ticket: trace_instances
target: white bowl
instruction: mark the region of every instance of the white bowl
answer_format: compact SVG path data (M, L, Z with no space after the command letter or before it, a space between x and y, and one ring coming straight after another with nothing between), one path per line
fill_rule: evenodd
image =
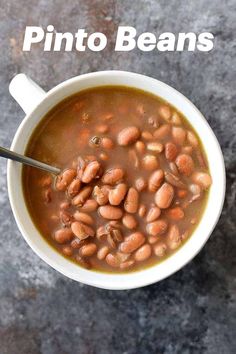
M141 89L164 98L183 113L200 136L206 152L213 181L204 213L199 224L190 238L178 251L161 263L147 269L127 274L106 274L84 269L66 259L51 247L47 243L37 230L31 219L24 200L21 178L22 168L20 164L10 161L8 163L8 189L11 206L18 226L26 241L36 254L52 267L71 279L100 288L117 290L137 288L159 281L173 274L191 260L202 248L211 234L219 218L223 204L225 192L225 171L222 153L216 137L205 119L195 106L183 95L171 87L157 80L138 74L121 71L104 71L79 76L65 81L46 93L33 82L23 74L17 75L12 81L9 88L10 92L27 114L16 132L11 149L23 154L32 132L39 122L52 107L65 98L79 91L93 87L107 85L122 85Z

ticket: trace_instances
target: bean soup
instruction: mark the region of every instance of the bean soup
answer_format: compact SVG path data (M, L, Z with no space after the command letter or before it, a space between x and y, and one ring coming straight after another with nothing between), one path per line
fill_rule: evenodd
M63 171L58 177L31 167L23 167L23 183L25 198L29 212L35 225L43 236L58 252L85 268L108 272L120 272L135 271L156 264L172 254L189 238L201 218L207 199L208 191L212 182L204 150L196 133L183 115L167 102L158 97L136 89L115 86L90 89L71 96L54 107L43 119L33 133L26 151L27 156L58 167Z

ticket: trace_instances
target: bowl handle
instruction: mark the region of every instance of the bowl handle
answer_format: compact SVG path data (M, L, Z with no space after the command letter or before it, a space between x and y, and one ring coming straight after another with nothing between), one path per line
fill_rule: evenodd
M21 107L26 114L31 113L36 106L42 101L46 94L46 92L27 76L26 75L21 73L22 74L17 74L12 80L10 83L9 87L9 91L12 96L17 102Z

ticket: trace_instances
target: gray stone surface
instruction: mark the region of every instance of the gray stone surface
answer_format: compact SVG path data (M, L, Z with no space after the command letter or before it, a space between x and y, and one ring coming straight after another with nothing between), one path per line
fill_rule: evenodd
M24 115L8 93L9 82L15 73L25 72L47 90L64 80L78 74L99 70L120 69L138 72L157 78L175 87L192 100L206 117L217 136L223 149L227 171L227 194L222 216L208 243L197 257L183 269L165 281L139 290L115 292L96 289L69 280L53 270L37 257L26 244L17 228L9 205L6 181L6 161L0 158L0 354L98 354L144 354L175 353L228 354L236 352L236 261L236 210L235 206L236 184L236 136L236 71L235 58L236 20L236 0L194 1L155 0L137 1L114 0L94 1L0 0L1 9L0 14L0 144L8 147ZM137 50L127 53L114 53L113 48L115 31L119 24L135 26L139 32L150 31L158 34L165 31L180 32L196 32L209 31L215 33L215 48L209 53L160 53L156 52L144 53ZM35 47L28 53L23 53L21 48L26 25L47 25L52 23L57 30L74 32L83 27L92 32L96 30L107 33L111 45L101 53L83 52L63 53L43 53L42 46Z

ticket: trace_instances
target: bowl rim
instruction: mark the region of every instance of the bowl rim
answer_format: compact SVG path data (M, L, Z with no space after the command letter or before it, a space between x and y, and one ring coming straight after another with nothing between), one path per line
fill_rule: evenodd
M17 207L17 201L14 195L15 182L13 179L13 162L8 160L7 169L7 173L8 193L11 206L16 222L25 240L37 255L53 268L69 278L80 282L89 285L105 289L116 290L124 290L137 288L146 286L162 280L170 276L186 265L189 262L198 254L209 238L219 219L223 207L225 194L226 182L225 169L223 155L218 141L214 133L206 120L202 114L190 100L177 90L161 81L148 76L128 71L113 70L93 72L77 76L64 81L45 93L43 100L35 107L33 111L25 116L18 128L15 134L10 148L14 150L25 126L36 111L61 90L75 83L79 83L83 80L94 78L102 78L108 76L123 76L133 78L137 78L141 80L148 80L155 85L163 88L187 103L198 116L207 129L213 140L215 145L217 158L221 168L221 172L222 184L219 193L219 203L214 210L214 220L208 230L204 238L194 250L183 260L175 268L165 272L161 275L157 272L156 276L149 277L145 277L145 272L150 269L154 269L167 262L167 260L178 254L183 246L164 261L146 269L134 272L118 274L116 273L111 275L106 273L102 273L86 270L81 270L82 268L75 264L76 268L80 268L81 272L75 274L64 267L64 265L59 264L37 247L31 239L27 232L26 227L20 216L20 207ZM127 282L111 283L93 279L85 279L88 273L95 275L102 274L111 280L115 277L129 278L140 273L140 277L136 277L136 283ZM130 85L123 85L131 88L136 86L130 82ZM34 129L43 117L44 117L45 113L34 126ZM105 86L101 84L95 85L93 87ZM56 105L60 100L53 103L52 107ZM85 276L80 277L80 273L84 273ZM72 263L69 259L65 261ZM22 184L20 180L21 188L22 190ZM201 134L198 133L201 139ZM193 238L191 234L190 239ZM116 83L114 86L118 86ZM78 86L78 92L80 91ZM54 250L57 254L59 253ZM64 257L60 255L63 259Z

